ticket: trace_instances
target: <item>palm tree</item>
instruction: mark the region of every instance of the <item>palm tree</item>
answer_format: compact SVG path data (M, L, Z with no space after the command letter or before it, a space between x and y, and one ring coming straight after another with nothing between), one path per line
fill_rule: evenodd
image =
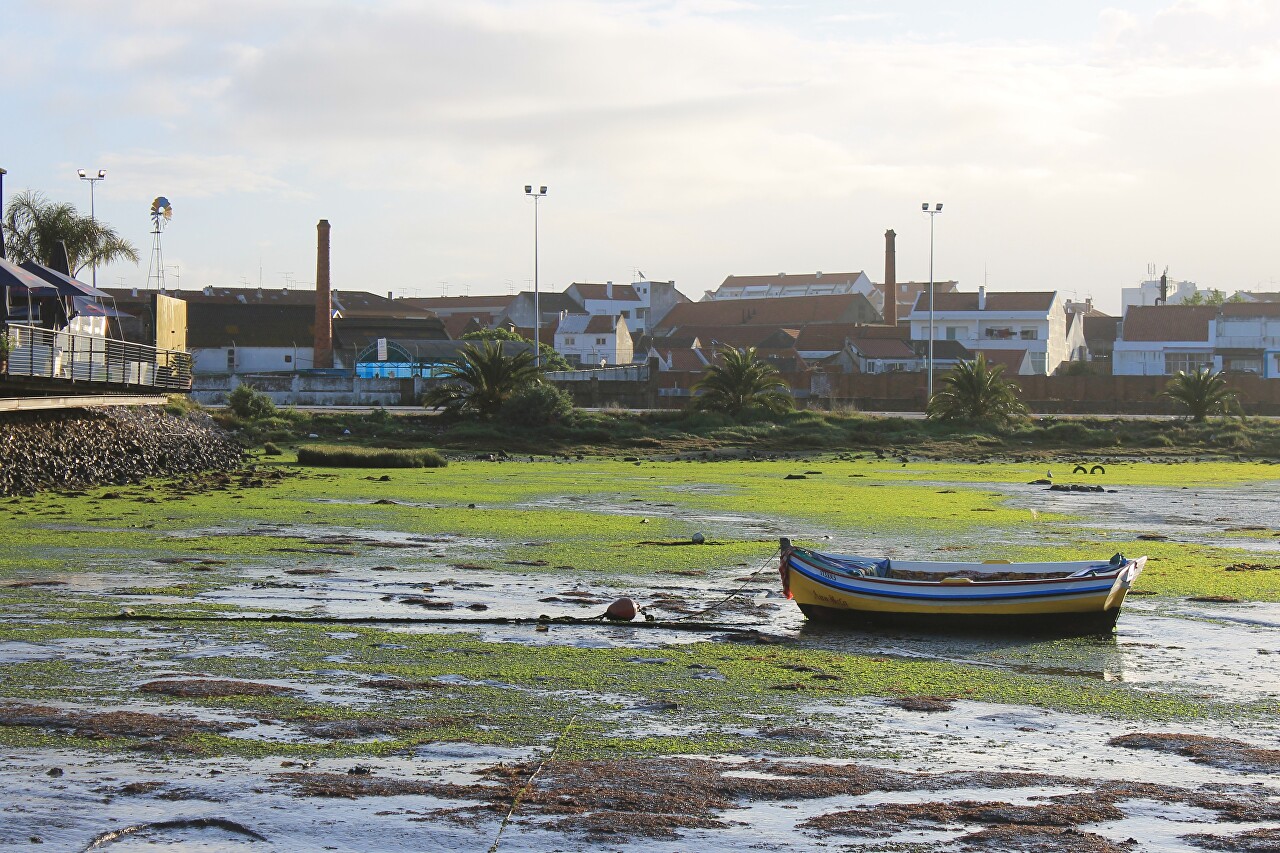
M1003 424L1024 417L1028 411L1016 395L1017 385L1000 377L1004 370L1004 365L988 365L984 354L979 353L974 361L962 361L941 379L941 388L928 403L927 414L930 419L971 421L992 424Z
M722 363L711 366L704 377L693 386L693 392L700 393L695 402L695 408L723 412L735 416L750 408L757 407L776 413L788 410L793 406L789 388L775 367L757 357L755 347L741 350L725 347L719 353Z
M1239 410L1236 391L1230 388L1220 372L1213 372L1206 368L1200 368L1191 373L1181 371L1170 380L1161 395L1183 406L1193 422L1202 422L1211 414L1229 414Z
M541 379L531 351L525 350L512 355L505 355L502 350L502 343L497 341L482 341L465 345L460 351L457 359L441 369L445 382L430 389L424 396L424 405L431 408L443 408L452 413L474 412L484 418L496 413L505 401L520 389Z
M123 260L139 263L139 256L135 247L107 224L80 214L72 204L52 202L39 192L28 190L13 196L5 215L5 249L14 264L29 261L52 265L55 247L59 241L65 241L72 277L91 264L100 266Z

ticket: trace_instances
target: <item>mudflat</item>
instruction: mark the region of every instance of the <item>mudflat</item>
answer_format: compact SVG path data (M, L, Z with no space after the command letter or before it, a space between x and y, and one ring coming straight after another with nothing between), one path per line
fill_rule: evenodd
M971 850L1272 850L1280 835L1280 508L1280 468L1264 462L1105 460L1105 473L1077 474L1026 462L941 462L843 454L779 460L452 460L447 468L333 471L278 461L236 474L14 498L0 504L0 778L8 793L0 821L0 846L127 850L160 843L179 849L498 850ZM838 630L809 625L779 591L775 553L781 535L822 549L912 559L1106 559L1116 552L1151 558L1111 637L1062 640ZM620 595L633 597L656 621L619 624L589 621ZM1055 484L1102 486L1102 491L1053 490L1031 483L1049 474Z

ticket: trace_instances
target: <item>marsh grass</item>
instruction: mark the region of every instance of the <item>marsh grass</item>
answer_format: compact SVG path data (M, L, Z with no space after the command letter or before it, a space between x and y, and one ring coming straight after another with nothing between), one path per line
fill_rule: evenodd
M372 468L444 468L448 463L440 454L430 449L382 449L353 446L343 447L313 445L301 448L298 452L298 463L318 467Z

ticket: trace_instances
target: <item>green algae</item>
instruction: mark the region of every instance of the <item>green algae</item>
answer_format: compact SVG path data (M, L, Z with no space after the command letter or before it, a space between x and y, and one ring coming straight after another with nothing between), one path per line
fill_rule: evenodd
M301 719L432 718L440 723L365 741L310 739L284 741L201 733L171 746L201 755L292 756L387 755L438 739L511 746L547 745L575 718L572 756L727 752L844 755L876 748L853 737L836 743L784 742L751 734L764 722L795 724L814 718L809 706L924 694L1137 721L1257 718L1276 713L1275 703L1222 703L1179 687L1144 688L1094 679L945 661L711 642L643 650L485 642L472 634L399 632L360 626L209 624L169 632L108 630L71 617L111 615L125 606L160 615L245 612L249 609L200 601L203 593L296 566L330 566L357 574L376 561L455 574L458 559L496 571L576 579L586 574L622 581L677 571L721 579L743 574L770 558L780 531L821 546L821 534L894 543L911 553L955 552L951 559L1093 559L1115 551L1151 557L1137 587L1164 596L1217 595L1280 602L1280 571L1226 572L1233 563L1275 562L1274 554L1221 545L1136 540L1137 532L1091 528L1085 519L1013 507L1006 487L1044 475L1036 463L960 464L814 458L799 460L718 462L456 462L444 470L315 472L283 464L297 475L257 488L192 492L179 501L136 503L137 493L105 500L102 493L22 499L0 514L0 609L25 616L0 624L0 642L51 644L67 639L103 641L107 653L91 661L29 660L4 665L0 697L129 706L141 700L136 687L159 672L284 683L306 690L305 695L187 699L146 695L149 708L227 712L295 727ZM1075 480L1090 485L1211 488L1276 482L1276 468L1224 462L1146 465L1126 462ZM136 739L91 739L0 726L0 744L90 747L112 751L139 747ZM362 541L344 547L353 554L324 553L323 536L379 533L431 536L438 544L416 550L385 551ZM175 658L175 644L260 645L264 653ZM395 693L359 686L369 679L394 677L423 682L453 676L442 688ZM143 647L112 653L110 642L123 636L154 641ZM175 596L182 603L132 605L130 596ZM1010 664L1036 659L1034 644L1006 652ZM107 582L96 591L75 586L76 577L92 573ZM685 542L701 531L712 544L681 548L646 543ZM200 567L156 561L176 556L223 563ZM64 580L68 587L5 586L45 578ZM1265 531L1224 531L1256 545ZM1053 470L1055 483L1071 479L1065 470Z

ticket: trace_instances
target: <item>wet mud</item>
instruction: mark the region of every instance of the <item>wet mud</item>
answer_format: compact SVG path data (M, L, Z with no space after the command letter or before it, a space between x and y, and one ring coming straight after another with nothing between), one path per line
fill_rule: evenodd
M979 526L960 528L947 542L683 505L733 491L691 478L662 498L571 494L521 499L517 507L615 515L645 526L607 540L629 562L626 572L595 568L548 530L505 539L479 530L273 520L208 519L184 527L164 504L204 493L261 496L302 479L258 473L150 490L131 486L112 499L137 507L129 522L41 519L41 525L103 534L102 549L0 550L23 565L0 579L0 738L0 780L13 804L0 814L0 848L84 849L100 837L108 849L264 850L254 833L280 849L488 850L510 812L501 851L688 850L1269 850L1280 832L1280 674L1280 604L1210 595L1151 595L1128 601L1115 637L1053 641L838 630L807 624L777 588L771 537L796 531L839 549L922 555L1014 534ZM1031 510L1076 516L1045 529L1047 539L1150 534L1167 542L1229 546L1241 552L1220 567L1233 577L1269 578L1280 561L1272 487L1231 486L1213 491L1129 487L1118 493L1044 493L1023 487L983 486ZM719 624L720 634L605 624L467 622L467 618L596 617L618 596L632 597L657 619ZM386 498L315 495L305 500L396 512L447 505L389 493ZM157 522L168 518L163 551L111 543ZM341 619L457 618L454 624L347 625ZM166 616L231 617L248 614L268 620L250 624L166 621ZM1073 696L1126 696L1125 703L1093 709ZM695 525L703 544L663 528L675 521ZM272 624L272 614L320 621L303 625Z

